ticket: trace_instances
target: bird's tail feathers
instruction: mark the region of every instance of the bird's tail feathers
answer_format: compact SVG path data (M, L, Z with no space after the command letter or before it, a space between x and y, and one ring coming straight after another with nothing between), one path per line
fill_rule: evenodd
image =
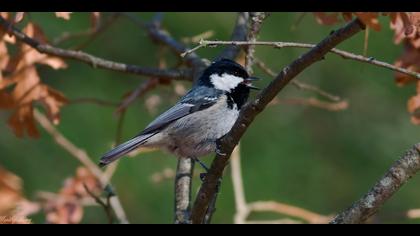
M105 166L122 157L132 151L136 149L146 142L149 138L153 136L155 134L151 134L139 135L126 142L119 145L108 152L101 157L99 165L101 167Z

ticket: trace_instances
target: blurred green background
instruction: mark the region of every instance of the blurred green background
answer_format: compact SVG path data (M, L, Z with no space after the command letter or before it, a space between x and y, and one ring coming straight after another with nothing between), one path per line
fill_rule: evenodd
M403 152L419 140L420 127L410 123L406 106L408 98L415 93L415 86L397 87L394 82L392 71L370 65L348 60L329 54L326 59L315 64L298 76L300 80L316 85L348 100L350 105L346 111L334 112L297 105L277 105L268 107L255 121L242 139L242 167L247 201L274 200L302 207L326 215L338 212L349 206L370 188L373 184ZM64 179L73 175L79 163L66 152L56 145L50 136L43 131L40 139L16 138L6 124L9 113L1 110L0 143L0 164L23 178L26 197L32 199L39 190L56 192L61 188ZM176 158L159 151L132 158L122 159L112 181L131 223L171 223L173 219L173 180L168 180L157 183L151 181L151 175L166 168L176 168ZM144 78L137 76L97 69L75 61L68 61L69 69L56 71L45 67L38 68L44 82L61 91L69 98L93 97L117 102L129 91L137 87ZM62 119L58 129L75 144L84 149L97 161L102 154L109 149L115 137L117 121L113 108L97 106L92 104L66 105L62 110ZM141 65L156 66L158 62L158 47L150 41L146 32L124 17L120 17L105 32L101 34L84 50L100 57L122 62ZM194 36L209 30L215 31L212 39L228 40L236 18L236 13L164 13L163 26L177 39ZM316 43L344 23L333 26L323 26L316 23L312 14L307 14L295 30L290 29L297 19L299 13L273 13L264 23L259 39L267 41L287 41ZM384 223L420 223L420 220L408 220L403 214L410 208L420 208L420 178L416 177L405 186L384 206L378 215L378 221ZM124 140L134 135L148 124L158 114L150 114L145 107L144 100L153 95L162 95L162 103L158 108L158 113L170 107L177 99L172 86L162 86L132 104L126 115L123 131ZM30 19L42 27L50 40L65 31L74 32L89 28L89 13L74 13L69 21L56 18L53 13L30 13ZM370 31L368 55L392 64L402 52L402 45L393 45L393 32L389 28L388 17L381 17L383 30L379 32ZM277 72L305 51L306 49L257 47L256 55ZM235 207L229 169L225 175L213 223L232 223ZM107 223L106 216L100 207L88 207L82 223ZM364 34L360 33L342 44L338 48L363 54ZM288 86L278 97L282 98L312 97L317 95ZM221 51L222 47L200 49L197 54L210 60ZM282 217L272 214L253 214L249 219L274 219ZM262 88L271 78L255 68L256 75L265 79L257 84ZM85 38L71 40L60 46L67 47L83 42ZM176 58L167 51L168 66L176 64ZM153 13L135 13L146 21L152 17ZM44 217L41 213L33 217L34 223L43 223ZM194 194L200 181L196 177L194 187ZM212 156L204 159L208 164ZM190 83L184 83L189 89Z

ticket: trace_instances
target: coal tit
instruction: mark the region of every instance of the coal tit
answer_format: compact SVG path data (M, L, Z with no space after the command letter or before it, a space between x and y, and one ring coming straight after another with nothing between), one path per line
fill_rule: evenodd
M217 151L216 141L230 131L237 119L241 108L247 100L251 89L258 89L250 83L258 78L250 77L244 68L240 64L228 59L222 59L212 63L204 71L192 89L171 108L159 116L152 122L141 132L130 140L116 147L103 155L100 161L100 165L104 166L114 161L128 153L140 147L162 148L181 158L197 158L208 154Z

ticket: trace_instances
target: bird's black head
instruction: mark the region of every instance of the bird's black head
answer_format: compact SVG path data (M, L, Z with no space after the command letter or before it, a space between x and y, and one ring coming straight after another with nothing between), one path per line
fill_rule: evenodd
M234 61L227 59L222 59L212 63L203 73L196 84L200 86L205 86L213 88L224 91L228 97L228 101L232 107L233 101L239 108L245 103L249 96L250 89L258 89L252 85L252 81L256 80L258 78L250 77L244 68L239 64Z

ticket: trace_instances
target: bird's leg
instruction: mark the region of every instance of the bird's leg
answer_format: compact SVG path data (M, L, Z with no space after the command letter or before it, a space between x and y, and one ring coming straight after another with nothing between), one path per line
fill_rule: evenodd
M192 159L200 164L200 166L207 172L203 173L200 173L200 177L201 181L204 181L205 178L209 169L202 161L195 157L192 158Z

